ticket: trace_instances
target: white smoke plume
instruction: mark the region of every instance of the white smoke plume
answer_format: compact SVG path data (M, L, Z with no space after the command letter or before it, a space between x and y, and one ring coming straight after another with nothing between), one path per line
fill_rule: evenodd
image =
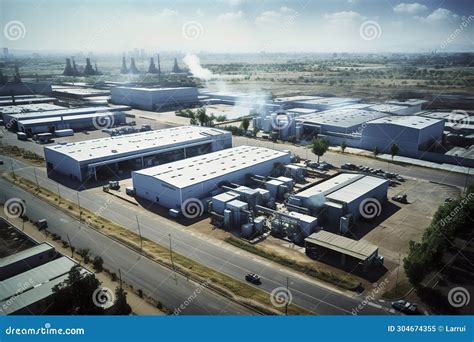
M200 61L199 57L193 54L186 54L186 55L183 59L183 61L187 66L192 74L196 77L201 79L205 81L207 81L216 76L209 69L202 67Z

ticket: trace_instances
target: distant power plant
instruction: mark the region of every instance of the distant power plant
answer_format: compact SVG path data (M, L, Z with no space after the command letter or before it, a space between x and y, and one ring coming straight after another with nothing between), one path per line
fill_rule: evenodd
M64 70L63 73L64 76L91 76L100 75L99 71L98 70L96 62L95 64L95 69L93 68L89 58L86 58L86 65L83 71L84 72L80 72L77 67L73 56L70 58L66 58L66 65Z

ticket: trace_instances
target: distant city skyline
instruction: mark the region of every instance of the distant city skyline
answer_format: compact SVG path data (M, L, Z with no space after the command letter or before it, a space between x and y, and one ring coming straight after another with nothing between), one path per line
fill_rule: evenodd
M170 1L120 1L104 0L100 1L16 0L0 0L0 20L2 31L1 46L14 50L42 51L46 50L119 53L137 48L158 51L171 51L219 53L274 52L351 52L370 53L393 52L474 52L474 1L436 1L432 0L412 2L402 1L358 0L301 0L297 1L229 0L197 1L184 0Z

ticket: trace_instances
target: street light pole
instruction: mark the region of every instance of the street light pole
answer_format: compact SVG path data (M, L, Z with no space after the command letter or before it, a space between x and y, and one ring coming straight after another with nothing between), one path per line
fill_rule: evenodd
M79 208L80 220L81 222L82 220L82 212L81 208L79 195L78 191L76 191L78 203Z
M143 241L141 233L140 225L139 222L138 215L136 215L136 218L137 224L140 240L140 252L143 253Z
M169 235L169 243L170 249L169 247L170 253L170 257L173 269L174 273L175 272L175 268L173 258L172 249L171 234L167 234Z

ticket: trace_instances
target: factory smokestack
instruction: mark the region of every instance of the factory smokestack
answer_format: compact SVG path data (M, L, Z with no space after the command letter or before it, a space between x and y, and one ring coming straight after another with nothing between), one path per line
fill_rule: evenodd
M84 76L90 76L95 75L95 72L90 62L90 58L86 58L86 65L84 71Z
M161 82L161 71L160 60L160 56L161 55L157 54L157 61L158 77L158 82Z
M126 74L128 73L128 69L126 63L126 59L124 55L122 58L122 61L121 74Z
M0 68L0 84L4 84L7 83L7 79L3 74Z
M159 73L158 72L158 69L156 67L154 63L153 57L150 58L150 63L148 71L148 73L155 74Z
M71 60L70 58L66 58L66 66L63 72L63 75L68 76L74 76L74 72L71 64Z
M131 60L130 69L130 73L135 74L139 74L139 71L135 64L135 60L132 56Z
M71 57L72 61L73 73L74 76L78 76L79 74L75 61L74 57Z
M13 82L15 83L19 83L23 82L21 80L20 72L19 74L19 69L17 65L14 66L15 73L14 71Z
M174 65L172 71L174 73L180 73L181 71L181 70L178 65L177 58L175 58L174 61Z

